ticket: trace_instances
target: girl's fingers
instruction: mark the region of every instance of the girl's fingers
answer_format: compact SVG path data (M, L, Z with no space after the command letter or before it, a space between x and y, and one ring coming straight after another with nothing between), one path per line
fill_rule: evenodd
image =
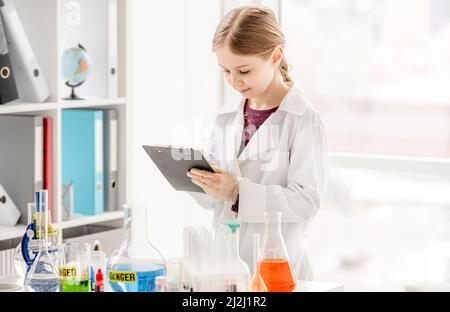
M192 172L193 168L190 173L189 171L187 174L188 177L197 179L207 184L211 184L220 183L220 176L219 174L207 172L208 171L199 170Z
M199 180L192 178L194 179L191 179L192 182L198 186L204 189L207 187L207 186L208 185L203 182Z
M196 177L200 177L212 179L214 178L214 174L204 170L201 170L193 168L193 169L190 170L190 173L194 175Z
M205 193L212 194L212 190L209 186L209 185L206 184L201 181L195 179L191 179L192 182L201 188L202 188Z
M188 177L192 178L201 179L202 177L202 176L198 174L191 171L188 171L187 174Z
M188 171L187 176L191 178L191 179L195 179L207 184L210 179L206 178L201 175L196 174L189 172Z
M216 184L215 178L214 180L202 177L194 176L196 177L192 177L191 180L195 180L202 183L204 185L208 187L211 187Z

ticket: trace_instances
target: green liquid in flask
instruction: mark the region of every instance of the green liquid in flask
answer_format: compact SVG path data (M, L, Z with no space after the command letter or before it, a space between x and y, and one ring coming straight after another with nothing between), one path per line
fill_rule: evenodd
M90 292L91 288L91 284L89 279L85 279L87 280L76 281L72 280L67 280L61 281L62 286L60 289L64 292Z

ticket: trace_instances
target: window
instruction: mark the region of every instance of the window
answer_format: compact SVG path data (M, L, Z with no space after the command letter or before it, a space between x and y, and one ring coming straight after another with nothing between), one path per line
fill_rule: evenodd
M282 24L287 40L287 60L292 66L291 74L321 115L327 129L330 151L450 157L450 2L443 0L424 0L418 1L396 0L350 0L342 1L320 0L282 0L281 10Z
M431 157L450 157L450 0L281 0L281 23L286 36L286 57L292 68L290 74L320 114L326 128L330 151L345 152L339 155L333 154L328 193L315 220L312 224L305 242L317 280L341 281L347 290L396 291L419 288L422 283L441 283L450 281L449 250L450 245L448 180L449 160Z

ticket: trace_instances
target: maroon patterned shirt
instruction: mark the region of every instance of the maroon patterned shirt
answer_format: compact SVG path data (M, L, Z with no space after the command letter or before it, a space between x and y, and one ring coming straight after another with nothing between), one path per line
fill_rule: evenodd
M243 131L242 140L246 147L250 140L259 128L265 121L270 115L277 111L278 106L271 109L265 110L258 110L252 109L248 104L247 100L244 106L244 127ZM232 206L231 211L238 213L239 207L239 194L236 201Z

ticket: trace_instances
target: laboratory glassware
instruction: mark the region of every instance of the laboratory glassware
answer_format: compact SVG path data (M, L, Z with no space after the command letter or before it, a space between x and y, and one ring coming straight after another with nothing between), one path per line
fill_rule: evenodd
M90 263L89 254L81 249L78 243L67 243L64 244L60 253L59 254L59 267L60 287L60 291L67 292L88 292L91 290L90 269Z
M97 292L104 292L104 280L103 273L101 268L99 268L95 276L95 286L94 291Z
M241 292L248 291L249 287L250 277L250 271L248 265L240 258L239 251L239 234L240 222L236 220L228 220L223 223L230 229L229 236L227 242L227 249L225 260L225 289L223 290L230 292Z
M48 194L47 190L42 190L36 194L36 204L37 212L36 223L37 227L36 236L39 242L39 250L25 278L25 286L29 291L40 292L54 292L58 291L59 285L59 279L57 267L54 260L54 255L50 255L48 248L49 244L48 233L48 226L49 222L48 217Z
M250 291L257 292L268 292L267 287L259 272L258 267L258 262L260 250L260 237L259 233L254 233L253 236L253 270L252 277L250 285Z
M156 292L156 277L166 275L167 269L165 260L157 249L145 238L141 245L136 244L133 235L133 226L132 209L139 207L145 210L147 215L147 207L123 204L124 214L124 221L125 239L118 248L114 251L107 264L107 276L109 284L114 292Z
M26 229L21 241L17 246L15 250L13 259L16 273L23 279L31 267L32 263L39 251L39 241L36 234L39 229L37 227L39 215L36 206L36 202L27 203L28 213L28 221ZM57 256L58 248L58 230L53 227L51 223L51 215L49 210L48 213L48 252L53 256L55 261ZM39 194L37 191L36 196Z
M294 290L296 286L296 279L291 267L287 250L281 231L281 212L277 211L268 211L264 213L265 221L265 230L263 238L263 244L258 263L258 270L269 292L289 292Z

